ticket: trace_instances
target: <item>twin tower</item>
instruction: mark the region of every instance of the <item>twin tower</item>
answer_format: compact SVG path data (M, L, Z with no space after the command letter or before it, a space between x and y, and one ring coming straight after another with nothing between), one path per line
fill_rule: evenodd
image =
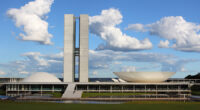
M88 44L89 26L89 20L88 15L84 14L81 14L80 17L75 17L74 15L70 14L65 14L64 17L64 77L63 75L64 82L75 82L75 70L79 69L78 70L79 78L79 82L88 82ZM79 47L76 47L76 30L79 30ZM76 20L79 20L79 29L76 28L76 24L78 21ZM78 57L78 61L77 62L75 57ZM75 67L79 66L78 67L78 68Z

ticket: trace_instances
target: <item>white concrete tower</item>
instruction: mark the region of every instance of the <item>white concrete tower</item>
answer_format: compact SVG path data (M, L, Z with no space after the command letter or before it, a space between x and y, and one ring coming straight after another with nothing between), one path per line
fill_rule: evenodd
M81 14L79 18L79 48L77 48L75 47L76 27L76 18L71 14L66 14L64 17L64 76L63 74L64 82L74 82L75 74L75 56L78 56L79 58L79 82L88 82L88 45L89 27L89 19L88 15L84 14Z
M64 82L74 82L74 78L75 60L74 52L75 48L75 19L74 15L70 14L65 14L64 17L64 73L63 78Z
M79 53L80 51L79 56L79 82L88 82L88 44L89 28L89 20L88 15L84 14L81 14L80 16L79 27L79 31L80 29L79 33L80 37L79 35Z

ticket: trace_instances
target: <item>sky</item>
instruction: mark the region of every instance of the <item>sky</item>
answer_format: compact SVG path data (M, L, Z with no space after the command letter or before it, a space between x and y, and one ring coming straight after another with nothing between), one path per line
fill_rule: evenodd
M40 72L45 72L56 75L58 77L62 77L63 73L63 64L64 14L73 14L78 17L81 14L89 14L89 77L116 77L112 72L127 71L125 72L136 71L172 71L177 73L171 77L178 78L182 78L190 74L193 75L199 72L200 58L199 59L200 47L200 19L199 8L200 0L115 0L1 0L0 8L0 77L26 77L32 74Z

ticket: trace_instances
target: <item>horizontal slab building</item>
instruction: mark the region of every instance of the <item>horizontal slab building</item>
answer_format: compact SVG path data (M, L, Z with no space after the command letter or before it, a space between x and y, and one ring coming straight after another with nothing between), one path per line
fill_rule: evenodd
M119 98L126 98L132 100L150 100L148 99L155 100L187 100L191 96L191 92L190 83L121 83L105 82L95 83L97 82L83 83L79 83L81 82L75 83L66 83L60 82L62 83L6 83L5 85L6 91L6 95L9 96L22 96L34 94L43 95L47 92L58 92L63 93L62 99L63 98L85 98L81 96L83 95L81 94L87 94L94 93L98 95L100 96L96 97L88 97L91 98L110 98L114 99ZM123 94L120 96L111 97L107 96L102 96L103 93L110 94L118 93L116 94Z

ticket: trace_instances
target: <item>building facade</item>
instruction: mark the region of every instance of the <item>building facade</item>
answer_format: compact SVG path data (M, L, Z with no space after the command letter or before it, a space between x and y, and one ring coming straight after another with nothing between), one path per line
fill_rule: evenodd
M103 82L97 83L93 82L87 83L81 83L77 82L79 83L7 83L6 86L6 95L9 96L20 96L39 95L44 95L49 92L59 92L63 94L62 98L66 99L71 98L79 99L80 98L85 98L81 96L85 93L87 94L90 93L100 94L105 93L113 93L122 94L119 96L108 96L88 97L91 98L108 98L112 99L121 98L125 98L133 100L188 100L191 95L190 83L123 83Z
M88 82L88 48L89 24L89 20L88 15L84 14L81 14L80 17L75 17L74 15L70 14L65 14L64 17L64 76L63 74L64 82L74 82L75 77L76 63L75 65L76 59L77 56L78 58L78 66L79 82ZM79 21L79 47L76 47L76 25L78 19Z

